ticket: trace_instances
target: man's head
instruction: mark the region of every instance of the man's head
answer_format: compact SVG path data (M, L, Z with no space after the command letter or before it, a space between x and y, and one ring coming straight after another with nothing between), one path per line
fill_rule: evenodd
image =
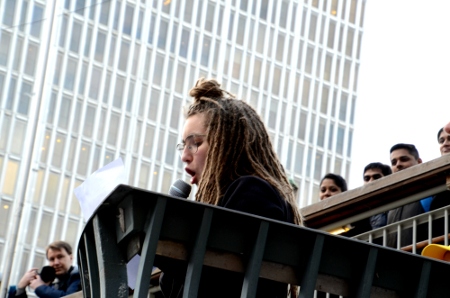
M437 137L438 142L440 146L440 149L441 155L449 154L450 152L450 133L447 132L445 132L444 127L439 130Z
M72 249L70 245L66 242L62 241L55 241L47 246L46 252L46 256L49 262L49 265L54 268L57 276L60 275L66 274L69 270L72 264L73 257L72 254Z
M450 134L450 122L448 123L444 126L444 131L445 131Z
M367 165L364 169L363 176L364 184L366 184L375 180L379 179L383 177L391 174L392 172L391 168L387 165L383 164L379 162L375 162Z
M415 146L411 144L400 143L391 147L390 152L391 168L393 173L397 172L415 165L422 163L422 161L419 155L418 151Z

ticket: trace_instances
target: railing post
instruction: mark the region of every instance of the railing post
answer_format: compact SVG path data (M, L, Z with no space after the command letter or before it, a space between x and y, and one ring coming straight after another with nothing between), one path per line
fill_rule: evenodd
M205 208L200 228L197 234L194 245L188 264L185 281L183 294L183 298L192 298L197 297L198 290L200 282L203 263L204 257L205 255L207 242L211 225L213 214L213 209Z
M256 297L257 287L261 265L262 260L264 253L267 237L269 226L268 222L261 221L257 237L250 256L247 266L242 287L241 298L252 297Z

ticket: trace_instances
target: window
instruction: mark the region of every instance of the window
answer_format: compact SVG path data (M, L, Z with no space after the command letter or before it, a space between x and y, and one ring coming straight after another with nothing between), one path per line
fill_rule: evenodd
M173 134L169 134L168 139L166 146L166 150L165 163L171 165L174 163L174 158L179 156L176 152L177 136Z
M32 86L31 84L24 81L22 83L21 90L18 107L17 108L17 112L24 115L28 115L30 103L31 100L34 95L32 92Z
M59 179L60 175L52 172L50 172L48 176L46 192L44 196L44 205L48 207L53 208L56 206L58 195L58 187Z
M345 128L340 126L338 127L337 136L336 151L337 153L342 155L343 154L344 144L344 140Z
M0 41L0 65L2 65L6 66L7 64L10 51L10 49L11 35L8 33L4 31L1 32L2 35Z
M188 29L184 28L183 28L181 36L181 40L180 44L179 55L185 58L187 58L187 55L189 43L189 36L190 32Z
M154 138L155 128L152 126L147 126L146 129L144 141L144 146L143 151L142 153L144 157L151 158L151 155L154 143Z
M322 175L322 170L323 157L323 153L320 152L316 152L315 160L314 175L314 179L319 180L321 179Z
M71 104L71 100L68 96L63 96L61 100L60 108L59 112L58 127L64 129L64 130L68 129L68 127L70 116Z
M158 48L165 49L167 40L168 26L168 22L167 20L161 19L160 23L158 39ZM189 6L188 4L187 6Z
M121 46L119 61L118 66L119 70L125 71L127 70L127 66L128 60L130 53L130 45L128 41L122 39Z
M94 59L102 63L104 58L105 47L106 41L106 33L99 31L97 34L97 41L95 51Z
M90 82L89 97L93 99L98 100L98 95L100 87L101 76L102 74L100 69L96 67L95 66L92 70L92 73Z
M11 153L17 155L21 155L22 151L24 147L24 143L26 131L26 123L22 121L18 120L17 119L14 123L14 128L13 133L14 139L11 143L10 145L10 149Z
M209 60L210 56L211 46L211 38L204 36L202 48L201 60L200 63L204 66L208 67Z
M3 24L9 27L13 26L14 20L14 16L16 0L6 0L5 8L3 16Z
M43 248L45 248L48 243L49 243L48 239L51 231L52 223L52 214L45 212L44 212L41 219L39 226L35 226L30 229L36 229L35 234L36 232L38 233L37 242L37 246Z
M119 115L115 113L111 113L110 120L108 128L108 134L107 143L111 145L115 146L117 142L117 139L119 131L120 119L120 115Z
M339 114L339 118L341 121L345 121L346 119L347 112L348 98L348 94L344 93L341 94L340 105Z
M243 45L244 43L244 39L246 23L246 17L242 15L239 15L238 27L237 28L236 43L239 45Z
M324 114L327 114L328 104L329 92L329 88L327 85L323 85L322 88L322 95L321 99L320 112Z
M125 82L125 78L118 76L116 78L116 82L114 87L113 106L120 109L121 107L122 109L122 103L124 98Z
M40 36L41 27L43 22L42 23L43 15L43 8L37 5L34 5L33 15L32 18L32 22L30 23L34 24L30 27L30 34L35 37L39 38Z
M86 111L83 129L83 134L85 137L92 138L94 130L94 126L96 115L96 108L90 105L88 105L86 109Z
M91 145L87 143L83 142L81 145L81 146L79 154L79 159L78 163L77 174L85 176L87 174L89 157L90 155Z
M20 164L18 161L13 160L9 159L6 165L6 169L3 187L2 191L4 195L12 196L12 198L15 194L15 189L19 172Z
M278 34L278 37L276 45L276 57L275 55L276 60L280 61L280 63L283 59L283 53L285 46L285 36L282 34Z
M176 76L175 87L175 91L179 93L182 93L183 89L183 85L186 71L186 66L180 63L178 63Z
M79 52L79 48L80 44L81 36L82 25L77 22L73 22L73 23L70 45L70 51L77 53Z
M133 20L134 8L128 4L127 3L126 7L124 19L123 28L123 32L124 34L131 35Z

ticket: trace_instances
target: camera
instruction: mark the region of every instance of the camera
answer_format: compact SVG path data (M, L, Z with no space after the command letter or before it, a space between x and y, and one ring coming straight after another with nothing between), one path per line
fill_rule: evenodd
M38 275L40 275L42 281L46 283L51 282L55 279L56 275L56 272L54 268L50 266L45 266L41 269L40 274L38 271Z

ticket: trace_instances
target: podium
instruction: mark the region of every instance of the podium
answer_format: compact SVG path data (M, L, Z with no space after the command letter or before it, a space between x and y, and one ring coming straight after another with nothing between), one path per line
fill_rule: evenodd
M88 221L79 240L77 257L81 276L84 298L128 297L127 262L137 254L141 255L137 274L138 278L133 296L143 298L148 296L152 269L157 258L167 258L187 264L187 269L183 297L196 297L203 266L244 273L241 297L255 297L259 277L300 286L299 297L313 297L315 290L351 297L446 297L450 292L450 264L416 255L352 239L224 208L191 201L120 184L103 202Z

